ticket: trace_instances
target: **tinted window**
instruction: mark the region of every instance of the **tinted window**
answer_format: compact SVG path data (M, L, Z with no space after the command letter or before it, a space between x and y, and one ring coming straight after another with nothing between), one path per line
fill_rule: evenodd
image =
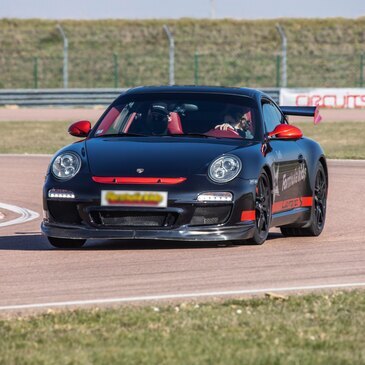
M174 94L147 94L127 95L118 100L111 106L100 120L94 133L94 137L121 134L137 134L147 136L158 136L200 134L222 138L231 138L254 139L261 133L260 120L256 101L248 97L237 97L229 95L203 94ZM227 133L227 128L234 132Z
M269 132L273 131L277 125L281 124L283 120L282 114L280 112L277 108L277 107L270 103L264 103L263 106L263 115L266 128L266 131Z

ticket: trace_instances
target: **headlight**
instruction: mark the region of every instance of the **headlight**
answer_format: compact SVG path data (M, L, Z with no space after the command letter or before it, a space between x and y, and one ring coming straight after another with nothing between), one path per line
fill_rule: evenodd
M208 174L211 180L218 183L224 183L230 181L236 177L240 173L242 166L240 159L235 156L231 155L225 155L218 158L211 163Z
M75 153L71 152L65 152L56 157L52 165L52 172L55 177L62 180L67 180L72 178L79 172L81 165L81 160L79 156Z

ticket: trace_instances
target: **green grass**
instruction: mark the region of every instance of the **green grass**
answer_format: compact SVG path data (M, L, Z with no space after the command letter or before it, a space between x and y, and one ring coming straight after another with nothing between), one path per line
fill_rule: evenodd
M304 135L317 141L321 144L326 154L327 158L342 159L365 159L365 122L338 122L328 123L324 122L314 126L312 122L301 122L294 124L303 130Z
M52 154L62 147L68 144L78 140L78 139L69 135L67 131L70 123L66 122L15 122L0 122L1 132L2 136L0 140L0 153L27 153L34 154L38 153L45 154Z
M0 320L0 364L8 365L23 364L150 364L184 364L248 364L332 364L365 364L365 292L360 290L326 295L291 296L287 299L260 298L196 304L189 302L185 304L154 307L125 306L113 309L97 309L66 311L30 316L18 316Z
M69 39L69 87L114 87L114 73L117 68L117 85L125 87L150 84L166 84L168 80L168 49L166 36L162 29L163 24L168 24L175 37L176 51L175 57L176 84L194 84L194 53L200 54L198 83L231 86L272 87L277 85L277 57L281 48L280 37L275 27L277 21L285 28L288 38L288 86L301 87L352 87L360 85L360 54L365 52L364 34L365 17L355 19L320 19L222 20L194 19L166 20L78 20L0 19L0 88L25 88L34 87L35 56L38 60L38 88L62 87L62 39L56 27L56 23L61 23ZM114 63L113 54L117 54L118 62Z
M52 154L62 147L77 140L77 138L72 137L66 132L70 123L64 122L0 122L2 137L0 140L0 153L48 153ZM312 122L301 122L295 124L303 130L305 135L318 141L323 147L328 158L365 159L365 145L364 141L365 123L360 122L328 123L325 122L315 126Z

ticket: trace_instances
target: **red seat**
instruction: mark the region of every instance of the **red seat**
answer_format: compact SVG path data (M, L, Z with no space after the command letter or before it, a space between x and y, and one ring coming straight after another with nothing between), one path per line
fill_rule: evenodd
M171 112L170 115L170 120L167 127L169 134L184 134L182 127L181 120L181 119L178 113L176 112Z
M129 129L131 125L134 120L137 113L135 112L133 112L129 117L125 127L124 129L124 133L128 133Z

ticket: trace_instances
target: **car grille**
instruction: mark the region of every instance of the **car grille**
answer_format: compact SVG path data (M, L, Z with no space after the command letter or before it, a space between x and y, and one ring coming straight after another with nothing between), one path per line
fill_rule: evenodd
M95 224L99 226L110 227L141 227L139 228L148 227L170 227L174 225L176 221L177 217L177 213L161 212L142 212L120 211L96 210L90 212L91 221Z

